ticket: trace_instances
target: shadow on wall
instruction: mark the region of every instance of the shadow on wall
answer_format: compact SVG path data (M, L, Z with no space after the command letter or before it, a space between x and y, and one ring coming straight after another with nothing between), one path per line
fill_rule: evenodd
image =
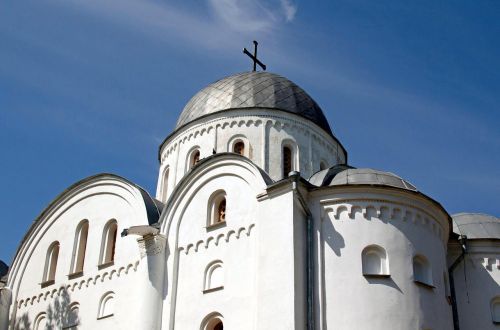
M35 316L34 320L30 320L29 316L27 312L24 313L16 319L15 330L41 329L48 330L63 329L61 328L72 329L76 329L76 326L81 324L78 314L79 310L78 303L71 303L71 299L69 293L65 288L60 288L58 296L54 298L45 311Z
M335 229L331 220L327 217L323 222L323 230L324 240L337 256L341 256L341 249L345 248L345 241L342 235L337 231Z
M486 329L500 329L498 325L494 323L495 313L493 302L496 298L500 297L500 287L495 278L495 272L498 272L497 265L497 256L486 254L466 254L464 259L453 272L454 277L460 328L467 329L477 329L483 325L492 327ZM478 320L485 321L478 324ZM475 243L469 243L470 246Z
M381 285L388 286L395 289L401 293L402 294L404 294L402 290L400 288L394 281L392 278L373 278L365 277L366 281L371 284L376 284Z

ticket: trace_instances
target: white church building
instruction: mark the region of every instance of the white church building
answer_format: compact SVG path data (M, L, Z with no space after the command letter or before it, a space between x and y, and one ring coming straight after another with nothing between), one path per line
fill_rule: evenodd
M451 216L439 203L402 178L392 173L348 166L347 152L331 129L320 107L304 90L286 78L267 72L246 72L224 78L202 89L185 106L174 129L160 145L157 192L154 197L136 184L120 176L105 173L86 178L67 188L40 213L20 243L5 280L0 283L0 329L42 329L289 330L387 330L487 330L500 329L500 219L492 216L464 213Z

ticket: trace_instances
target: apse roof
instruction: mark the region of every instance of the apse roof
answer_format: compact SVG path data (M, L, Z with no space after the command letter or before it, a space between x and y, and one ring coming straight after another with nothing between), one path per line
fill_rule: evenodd
M418 191L417 188L407 181L392 173L366 168L357 169L347 165L337 165L327 169L315 173L309 180L310 183L317 186L356 185L361 184L378 185L389 186L414 191Z
M500 239L500 218L489 215L477 213L460 213L452 215L453 223L453 231L459 235L465 235L469 239Z
M329 134L333 135L327 120L318 104L301 88L286 78L276 74L267 72L244 72L221 79L207 86L194 95L184 108L176 124L176 129L200 117L225 110L257 107L262 108L270 108L284 111L301 116L315 123Z

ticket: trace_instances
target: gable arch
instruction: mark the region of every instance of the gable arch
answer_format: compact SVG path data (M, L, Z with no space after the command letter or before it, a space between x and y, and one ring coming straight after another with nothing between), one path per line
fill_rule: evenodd
M183 178L172 192L168 202L169 208L162 215L159 221L161 225L160 232L171 239L172 228L178 227L182 218L184 211L198 191L208 182L218 177L226 176L239 178L243 181L255 192L255 196L266 188L268 184L274 182L268 175L247 158L233 153L220 153L201 161L199 165L190 173ZM176 215L174 220L174 213ZM176 224L173 223L178 220Z
M215 241L218 232L207 232L206 223L206 204L210 195L216 191L222 189L226 192L227 205L234 205L235 198L242 202L242 195L252 203L239 203L243 209L258 206L257 195L264 191L273 181L261 170L247 158L233 153L219 153L203 160L181 180L172 193L165 209L160 219L160 233L166 237L167 246L166 248L170 255L166 262L167 277L171 279L164 290L169 293L170 303L163 306L170 306L175 310L169 310L164 307L165 317L169 314L175 314L179 273L180 265L179 260L180 256L179 247L196 243L195 236L202 236ZM238 217L238 224L248 224L255 219L248 217ZM213 229L222 231L239 230L234 225L232 216L231 223L227 228L219 228ZM207 240L203 240L203 244L207 245ZM196 217L192 215L196 211Z
M45 270L40 266L41 254L45 255L48 240L58 240L62 248L69 249L69 253L60 254L57 267L66 273L71 268L72 258L71 250L74 245L75 235L61 235L57 233L77 231L78 224L84 219L88 219L92 226L91 231L96 233L101 231L104 225L102 221L91 220L87 215L85 206L90 203L104 205L100 209L107 213L118 213L125 216L117 221L122 221L124 226L139 225L157 222L160 212L157 205L146 191L133 183L121 177L111 174L105 173L86 178L72 185L55 198L40 214L35 220L27 232L17 250L13 260L7 285L12 289L12 301L22 298L25 293L19 291L23 282L40 284L40 277L35 282L33 274L40 274ZM97 269L97 257L84 261L94 263L92 269ZM122 244L135 247L135 243L122 242ZM61 281L66 277L62 276ZM109 201L113 201L110 206Z

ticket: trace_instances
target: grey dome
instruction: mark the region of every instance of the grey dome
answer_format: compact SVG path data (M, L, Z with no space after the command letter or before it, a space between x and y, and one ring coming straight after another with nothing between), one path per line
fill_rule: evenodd
M176 129L196 119L206 115L229 109L248 108L256 107L277 109L301 116L313 122L332 136L332 131L321 109L313 99L301 88L286 78L269 72L245 72L224 78L209 85L194 95L184 108L176 124Z
M453 225L453 231L459 235L466 235L468 239L500 239L500 219L496 217L484 214L476 213L460 213L452 215Z
M337 165L327 169L315 173L309 180L310 183L317 186L327 186L350 185L376 185L389 186L413 191L417 191L417 188L407 181L394 174L389 172L385 172L367 168L357 169L347 165Z

